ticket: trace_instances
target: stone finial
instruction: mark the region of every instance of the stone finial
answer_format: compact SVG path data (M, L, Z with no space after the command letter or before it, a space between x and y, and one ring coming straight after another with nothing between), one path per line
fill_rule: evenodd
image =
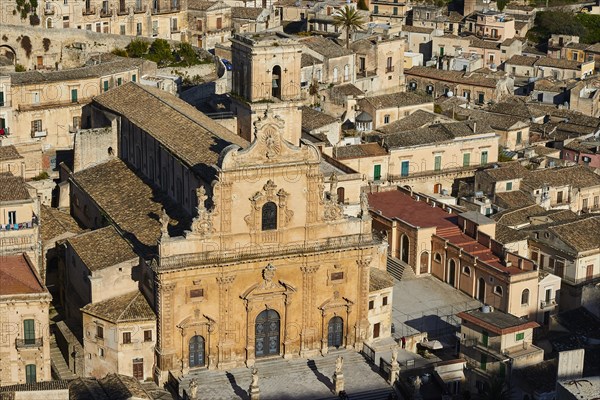
M190 400L196 400L197 398L198 384L196 379L194 378L192 378L189 385L189 394Z
M167 213L165 209L163 207L162 212L162 213L159 219L159 221L161 225L161 235L164 237L169 237L168 230L168 226L170 222L170 218Z
M259 400L260 394L260 390L258 384L258 372L257 368L253 367L251 372L252 374L252 379L251 384L249 389L250 399L251 400Z

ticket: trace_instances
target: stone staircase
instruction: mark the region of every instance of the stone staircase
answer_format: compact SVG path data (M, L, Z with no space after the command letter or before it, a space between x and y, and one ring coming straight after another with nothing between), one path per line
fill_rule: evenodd
M400 281L405 280L415 279L416 276L413 270L409 265L394 257L388 255L387 260L387 271L396 279Z
M50 341L50 352L52 372L56 379L71 380L77 378L77 375L73 374L69 369L57 344L54 336L52 334Z

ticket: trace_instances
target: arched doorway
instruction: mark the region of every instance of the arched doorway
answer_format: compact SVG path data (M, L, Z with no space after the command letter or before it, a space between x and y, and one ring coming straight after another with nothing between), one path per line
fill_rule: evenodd
M263 205L262 212L262 230L272 230L277 229L277 205L273 202L268 202Z
M429 253L427 252L422 252L420 258L420 274L425 274L429 272Z
M484 278L479 278L478 283L477 299L482 302L485 303L485 282Z
M281 83L282 85L281 67L277 65L273 67L272 76L272 97L275 97L281 99Z
M274 310L266 310L257 315L255 326L255 357L261 357L279 355L280 353L280 315Z
M401 261L408 264L409 262L409 240L408 236L404 234L401 238Z
M449 260L449 265L447 281L452 287L455 287L456 266L456 262L452 259Z
M334 347L338 348L343 345L343 322L342 317L336 316L329 320L328 327L328 347Z
M190 339L189 344L189 368L201 367L205 365L205 341L203 337L199 335L195 335Z

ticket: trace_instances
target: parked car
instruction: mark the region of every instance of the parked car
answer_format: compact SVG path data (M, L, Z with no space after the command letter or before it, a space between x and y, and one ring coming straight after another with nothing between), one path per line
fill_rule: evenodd
M226 59L221 59L221 60L225 67L227 71L229 71L233 70L233 66L230 61L229 61Z

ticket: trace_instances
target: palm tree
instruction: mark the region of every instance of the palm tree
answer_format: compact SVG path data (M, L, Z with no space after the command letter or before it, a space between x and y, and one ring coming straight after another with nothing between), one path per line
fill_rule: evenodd
M486 400L508 400L510 396L509 395L509 390L505 384L504 379L496 377L492 379L487 386L486 384L482 394L481 399Z
M334 25L337 27L343 27L346 31L346 47L349 48L349 43L351 31L361 30L365 22L356 9L347 5L341 9L336 12L333 17L334 21Z

